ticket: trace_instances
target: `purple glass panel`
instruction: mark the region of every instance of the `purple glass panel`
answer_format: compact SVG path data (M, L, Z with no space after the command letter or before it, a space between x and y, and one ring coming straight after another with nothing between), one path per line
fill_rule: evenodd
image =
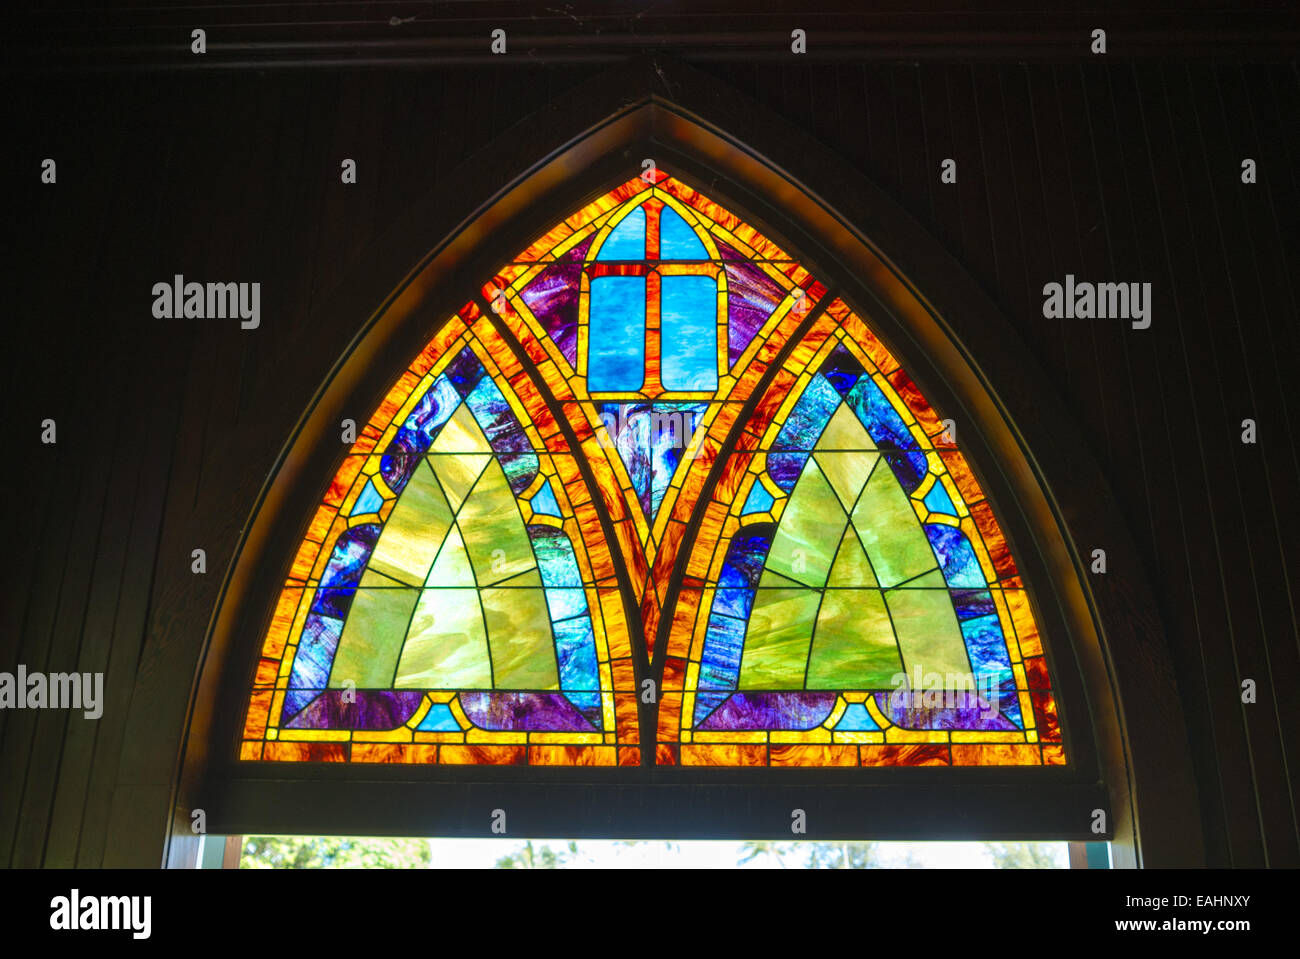
M838 694L834 692L790 691L786 692L736 693L714 711L698 728L704 730L735 730L768 729L805 730L814 728L824 722L834 707Z
M393 730L405 724L415 712L425 695L423 691L331 690L323 690L320 695L287 724L288 728L308 729ZM355 703L344 700L355 696Z
M479 728L496 731L596 731L593 726L564 694L531 692L462 692L459 697L461 705L468 719Z
M578 297L582 267L580 262L560 262L547 267L520 293L521 297L547 333L560 349L571 365L576 365L578 310Z
M931 690L900 690L874 693L876 701L884 715L897 726L907 729L964 730L1014 730L1021 728L998 708L1000 699L988 696L988 691Z

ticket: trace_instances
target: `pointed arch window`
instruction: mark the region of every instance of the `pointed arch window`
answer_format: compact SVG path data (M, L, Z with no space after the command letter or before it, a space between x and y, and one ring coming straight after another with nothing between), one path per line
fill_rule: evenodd
M403 371L341 463L295 554L265 634L238 750L241 760L564 766L767 766L1066 765L1067 758L1032 597L991 506L950 429L862 316L751 224L665 172L655 169L584 205L500 268Z

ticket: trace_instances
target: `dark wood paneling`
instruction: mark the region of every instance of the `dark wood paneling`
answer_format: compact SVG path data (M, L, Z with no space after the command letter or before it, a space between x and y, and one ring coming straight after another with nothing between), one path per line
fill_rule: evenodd
M4 173L20 228L8 382L17 467L2 482L14 537L3 577L3 669L106 670L105 715L96 723L62 713L0 712L0 864L158 864L194 674L222 578L259 492L297 420L355 331L314 325L349 264L410 204L511 126L601 68L581 65L348 74L145 76L14 84ZM1294 383L1300 378L1297 300L1300 96L1294 64L1186 65L1154 61L1137 64L706 64L703 69L821 141L883 187L958 258L1006 315L1050 379L1108 477L1161 605L1196 770L1208 862L1238 865L1300 864L1295 804L1300 766L1300 646L1295 613L1300 524ZM233 322L153 321L148 287L178 271L197 278L263 281L263 329L249 334ZM1153 328L1135 332L1122 323L1042 319L1041 286L1070 272L1081 278L1153 282ZM38 185L39 159L59 158L59 186ZM45 415L59 419L58 447L34 442ZM1238 437L1244 416L1259 420L1261 444L1243 447ZM337 176L342 157L358 160L359 184L343 188ZM939 159L958 159L958 184L939 184ZM1260 183L1240 184L1241 157L1259 160ZM414 263L393 263L376 289L392 288ZM1256 679L1260 702L1240 704L1240 679ZM207 576L190 573L190 550L207 549Z

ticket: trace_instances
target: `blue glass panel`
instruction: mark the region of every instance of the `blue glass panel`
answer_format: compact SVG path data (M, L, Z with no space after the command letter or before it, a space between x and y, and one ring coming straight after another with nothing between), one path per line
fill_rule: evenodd
M447 377L441 375L430 387L413 408L404 424L405 429L417 431L423 435L415 448L422 453L431 444L433 436L450 417L461 402L461 397ZM458 361L468 355L468 363L479 365L471 350L467 348L462 354Z
M1002 680L997 689L997 700L996 705L1000 716L1009 722L1016 728L1024 729L1024 722L1020 710L1019 695L1014 674L1009 668L1001 672Z
M741 515L745 515L757 512L765 512L774 504L774 497L767 490L761 482L756 480L742 508Z
M695 232L677 212L668 207L664 207L660 216L660 258L671 260L702 260L708 258L707 250Z
M948 586L952 588L977 588L988 585L973 549L964 532L955 527L937 524L926 524L925 529Z
M917 450L901 452L888 452L882 454L882 459L886 461L898 480L900 485L910 496L918 487L928 471L928 465L924 452Z
M819 373L813 377L793 408L773 444L773 451L808 451L813 449L830 419L842 401L840 395L829 381Z
M834 728L840 731L858 731L875 730L879 728L862 703L852 703L847 706L845 713L841 719Z
M707 410L707 404L685 404L659 403L650 405L649 453L650 459L650 501L648 517L653 521L680 462L688 449L702 417Z
M419 731L457 732L461 729L452 712L449 705L444 703L436 703L431 706L429 711L417 727Z
M932 512L941 513L949 515L956 515L956 510L943 484L936 480L933 487L923 500L927 508Z
M602 422L622 459L647 519L652 521L699 424L700 419L707 410L707 404L661 403L600 403L598 409Z
M318 697L321 691L313 689L290 689L286 691L279 724L284 725Z
M734 587L736 588L720 588L716 591L713 612L733 617L747 621L750 615L755 594L755 590L751 588Z
M565 690L599 690L597 671L597 662L592 624L589 616L581 616L554 625L554 629L561 687Z
M648 517L650 512L653 469L651 442L651 405L643 403L602 403L598 408L602 421L624 464L642 507Z
M883 450L918 450L918 443L902 419L871 377L864 376L859 378L846 397L862 423L878 447Z
M369 513L376 513L382 505L384 501L383 497L377 492L372 481L367 483L365 487L355 503L350 515L354 516Z
M705 642L698 683L699 689L735 689L746 630L745 621L715 613L711 616Z
M995 612L996 608L991 594L988 590L976 589L955 589L950 591L953 604L959 620L975 619Z
M343 620L310 614L306 618L298 646L288 684L290 688L322 690L327 686L335 651L343 628Z
M734 537L718 579L718 587L756 587L760 580L776 527L769 522L748 526Z
M491 377L483 377L465 401L479 426L483 431L494 452L499 454L518 453L531 454L532 447L521 424L504 396Z
M357 585L381 532L382 526L378 523L368 523L343 531L338 537L320 582L322 588Z
M645 277L610 276L593 279L590 290L590 315L588 345L588 389L592 392L628 392L640 390L644 381L645 327Z
M1008 653L1006 639L996 612L990 612L985 615L961 621L960 625L979 695L983 699L995 699L997 712L1016 728L1023 728L1017 684ZM954 601L959 596L958 592L953 592Z
M996 613L962 622L961 628L974 675L983 687L990 676L995 676L999 682L1005 673L1012 671L1001 626Z
M714 390L717 386L717 282L710 276L663 276L661 293L661 381L666 389L695 391Z
M620 260L640 260L645 258L645 213L643 207L637 207L618 224L604 242L596 258L597 261Z
M811 453L803 450L803 452L772 452L767 455L767 469L769 474L779 487L788 493L792 491Z
M862 366L847 348L841 343L835 347L822 365L820 371L842 396L846 396L865 371Z
M570 691L566 690L564 694L566 699L574 705L595 728L599 729L603 727L603 721L601 697L600 692L590 692Z
M581 587L582 582L573 547L566 533L561 530L546 526L535 525L527 527L544 586L549 587Z
M349 611L355 596L356 586L347 586L342 588L322 588L318 589L312 604L310 612L323 616L346 620Z
M537 472L539 465L538 457L532 453L501 455L498 460L506 476L512 491L518 494L530 486Z
M541 488L532 498L531 505L534 512L557 517L561 516L560 509L548 478L544 483Z
M585 590L581 588L547 588L546 595L551 619L556 622L576 616L588 611Z
M472 349L467 347L449 364L445 372L446 377L462 397L469 395L485 371Z
M732 695L729 691L701 691L696 694L696 706L693 725L698 726L712 712Z

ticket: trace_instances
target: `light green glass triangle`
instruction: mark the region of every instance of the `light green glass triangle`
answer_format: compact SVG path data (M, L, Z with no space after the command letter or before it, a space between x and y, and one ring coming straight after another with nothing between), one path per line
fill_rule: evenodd
M827 589L822 597L808 666L807 687L811 689L857 688L862 689L893 688L895 677L902 671L902 662L889 614L882 593L871 589Z
M491 689L493 685L484 619L477 590L470 588L424 589L413 614L393 686L401 688Z
M816 463L839 498L843 509L847 511L853 508L879 454L873 451L836 452L819 450L813 455Z
M853 587L876 586L877 582L869 561L854 528L849 526L844 533L827 581L827 587Z
M876 450L876 445L859 419L848 404L841 403L829 420L815 447L816 450L851 451Z
M410 586L418 586L424 583L452 520L452 508L426 459L418 463L385 524L367 567Z
M462 532L478 583L482 586L493 585L537 566L531 544L514 496L499 462L494 458L488 464L459 512L457 520Z
M476 587L473 572L465 545L458 526L453 525L447 535L440 552L428 577L425 585L431 587Z
M429 461L439 480L453 510L459 510L469 492L492 457L487 454L460 453L430 456Z
M766 567L774 572L808 586L819 587L824 585L848 518L834 490L815 462L809 459L790 496L768 554Z
M877 461L852 513L852 520L881 586L892 586L935 568L937 563L927 537L907 497L888 464L883 459Z
M462 403L440 430L439 434L429 450L429 454L462 453L490 454L494 451L468 406Z

